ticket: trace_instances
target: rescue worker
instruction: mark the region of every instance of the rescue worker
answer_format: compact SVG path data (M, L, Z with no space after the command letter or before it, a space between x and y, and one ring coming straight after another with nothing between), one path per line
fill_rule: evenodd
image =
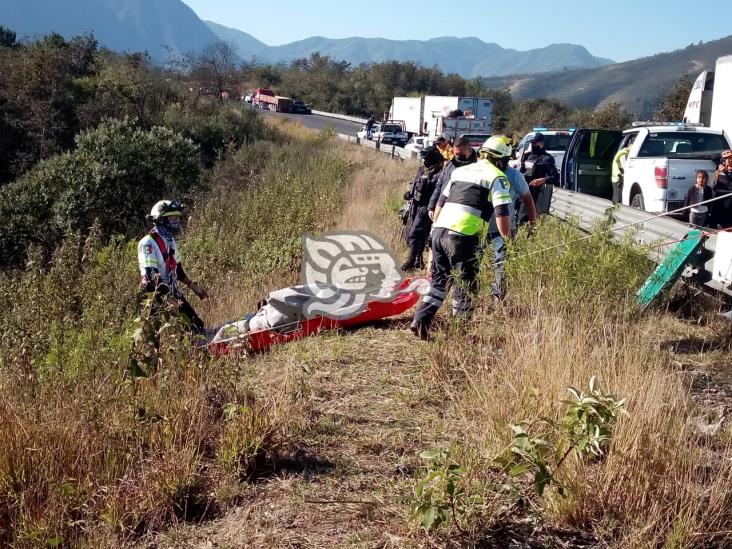
M183 206L178 202L167 200L161 200L154 205L147 219L153 223L153 228L138 244L138 262L142 279L140 286L146 292L154 292L153 313L163 302L172 300L179 312L190 320L191 331L195 334L204 334L204 323L185 298L178 286L179 281L189 287L197 297L203 300L207 299L208 295L204 288L189 278L183 268L181 256L174 238L182 229Z
M441 136L436 139L435 144L440 153L443 157L446 162L452 159L453 153L452 149L449 145L447 139L443 136Z
M471 296L477 289L480 262L481 234L491 217L495 213L497 231L505 238L510 235L510 184L503 170L507 169L511 151L503 136L495 136L488 139L481 148L482 158L475 163L455 169L437 204L432 241L433 261L431 267L432 284L429 291L421 300L410 328L415 335L425 340L429 338L429 330L433 319L446 297L449 285L454 285L453 315L471 316L473 308Z
M629 139L628 143L617 152L612 161L611 180L613 190L612 199L612 204L617 204L622 203L622 194L625 164L631 147L634 141L634 136Z
M541 133L536 133L531 140L531 152L522 159L520 170L530 187L531 194L539 214L548 214L553 186L559 184L559 176L554 157L545 150L545 136ZM528 221L528 212L523 202L519 214L519 223L524 223Z
M438 149L433 146L421 151L423 162L404 197L409 203L409 212L407 234L407 238L409 249L409 258L401 267L403 271L409 271L415 269L421 269L425 267L423 255L431 229L432 223L428 210L428 205L443 166L444 160Z
M721 162L720 168L715 174L714 197L729 196L730 198L719 200L712 204L712 220L714 228L727 228L732 227L732 150L728 149L723 152Z

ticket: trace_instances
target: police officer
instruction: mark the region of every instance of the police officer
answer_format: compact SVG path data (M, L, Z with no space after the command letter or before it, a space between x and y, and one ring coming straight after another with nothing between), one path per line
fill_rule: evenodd
M453 315L471 316L473 307L470 295L477 290L477 279L480 263L481 235L491 217L495 212L497 232L505 238L510 235L509 206L511 202L510 184L503 170L507 169L511 151L503 136L495 136L488 139L481 148L481 159L475 163L455 169L437 204L432 241L433 260L431 268L432 283L429 291L421 300L410 328L420 339L428 339L431 322L445 299L449 284L454 281Z
M161 200L154 205L148 218L153 224L153 228L138 244L138 260L141 277L141 288L147 292L154 292L153 312L166 300L172 300L176 305L179 312L190 320L191 332L201 335L204 331L204 323L188 302L178 287L178 281L189 287L197 297L203 300L208 298L208 294L203 287L189 278L183 268L181 255L173 236L179 233L182 227L182 219L183 207L180 203L168 200Z
M554 157L545 150L545 136L541 133L536 133L531 140L531 152L522 161L520 170L529 184L532 197L539 213L544 214L548 213L553 186L558 184L559 176ZM529 220L525 202L519 212L519 222L523 223Z
M428 210L428 205L443 166L444 160L438 149L434 146L426 148L421 152L423 163L404 197L409 203L409 213L407 236L409 251L409 259L401 266L403 271L407 271L424 268L424 262L423 253L430 233L432 222Z

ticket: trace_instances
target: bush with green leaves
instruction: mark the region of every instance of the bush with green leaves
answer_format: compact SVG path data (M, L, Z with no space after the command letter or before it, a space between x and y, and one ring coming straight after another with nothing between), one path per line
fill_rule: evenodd
M555 485L560 495L564 495L566 487L556 475L571 453L578 459L595 459L604 456L612 436L612 432L619 415L624 412L625 400L602 391L594 375L589 382L588 393L571 387L567 389L573 400L562 401L567 407L563 420L559 422L545 416L524 421L517 425L510 425L515 437L508 449L496 458L495 462L513 479L528 474L533 474L532 486L537 496L542 496L549 485Z
M200 179L201 173L196 144L171 129L160 127L145 131L127 120L121 121L111 120L77 137L75 150L43 162L19 180L0 189L0 217L5 221L0 227L0 267L20 266L24 261L27 248L32 244L38 245L48 254L58 245L65 234L78 232L85 233L96 221L102 234L132 234L142 226L146 212L153 203L164 198L186 196Z
M627 305L634 300L635 292L652 271L653 264L648 257L648 248L635 243L632 234L620 242L615 240L610 230L609 219L601 220L594 226L590 235L579 230L576 223L563 221L553 218L544 218L533 237L521 230L517 239L509 244L509 252L506 268L508 294L523 305L543 310L572 311L572 316L577 316L578 311L628 311ZM492 275L487 262L481 272L485 278L482 287L490 288L488 278Z
M413 496L404 498L410 505L410 515L413 520L418 521L425 530L429 530L451 522L455 525L457 529L463 531L462 523L473 507L481 503L483 499L481 495L473 493L466 489L465 475L466 469L455 461L450 450L422 451L420 458L426 462L422 475L418 479L416 483Z
M194 142L199 146L202 160L206 167L211 167L217 159L229 149L235 150L245 144L251 143L258 139L275 137L273 132L266 126L261 117L251 110L236 107L216 105L208 106L208 113L205 106L197 110L182 104L174 104L169 107L164 114L164 125L180 133Z

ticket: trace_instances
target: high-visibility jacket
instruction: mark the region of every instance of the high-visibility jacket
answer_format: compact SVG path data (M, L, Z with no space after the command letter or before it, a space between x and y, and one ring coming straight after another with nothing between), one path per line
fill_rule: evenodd
M148 283L148 269L154 269L160 276L160 282L169 286L175 294L177 290L177 276L178 266L182 259L176 243L172 236L163 237L154 227L151 232L138 242L138 262L143 284Z
M510 181L503 172L487 160L482 159L475 163L455 169L452 173L449 181L443 190L442 203L442 209L434 224L435 228L444 228L462 234L470 236L477 234L483 229L490 219L496 207L511 204Z
M624 147L617 152L614 158L612 163L611 178L612 183L617 183L620 181L620 177L624 174L624 169L626 160L629 153L629 147Z

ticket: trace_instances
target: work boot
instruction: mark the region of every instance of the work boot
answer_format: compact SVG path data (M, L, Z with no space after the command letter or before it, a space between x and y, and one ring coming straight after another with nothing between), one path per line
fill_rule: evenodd
M410 329L414 335L423 341L429 341L429 324L423 322L419 322L415 321L410 325Z
M406 262L401 265L401 269L403 272L407 272L412 271L416 268L415 261L413 257L410 257Z
M417 256L414 262L414 268L418 270L421 270L425 268L425 265L424 260L422 254L419 254L421 255Z

